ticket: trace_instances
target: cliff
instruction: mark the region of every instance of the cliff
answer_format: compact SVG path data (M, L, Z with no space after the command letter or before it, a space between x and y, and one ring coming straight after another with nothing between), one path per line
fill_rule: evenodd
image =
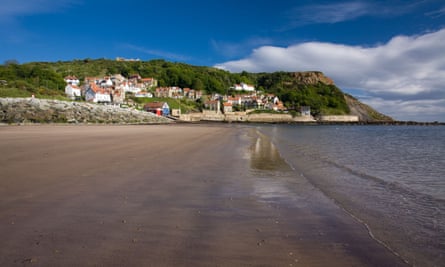
M308 71L306 72L295 72L291 73L291 75L296 83L304 85L316 85L320 82L327 85L334 85L334 83L332 79L326 76L321 72L317 71Z
M165 123L170 123L171 120L144 111L140 111L132 109L124 109L119 107L94 104L83 102L73 102L32 98L31 98L0 98L0 122L5 123L98 123L138 124Z
M378 112L369 106L361 102L355 98L347 94L344 95L345 99L345 100L348 105L350 109L350 114L358 116L360 121L367 122L390 122L394 121L393 118Z
M337 115L348 116L357 116L360 122L392 122L392 118L377 111L371 107L361 102L355 98L345 93L337 87L332 79L326 76L322 72L316 71L309 71L305 72L297 72L289 73L289 79L282 83L285 91L282 98L284 101L297 103L302 106L305 105L310 106L313 114L321 120L328 115L332 118Z

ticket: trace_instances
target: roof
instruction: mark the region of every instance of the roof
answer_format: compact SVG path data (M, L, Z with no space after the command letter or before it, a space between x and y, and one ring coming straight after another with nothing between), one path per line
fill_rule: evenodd
M167 103L165 102L149 102L144 105L144 109L159 109L157 108L162 109L164 105L165 104Z
M90 83L90 87L93 92L103 94L108 94L109 92L105 89L100 87L94 83Z

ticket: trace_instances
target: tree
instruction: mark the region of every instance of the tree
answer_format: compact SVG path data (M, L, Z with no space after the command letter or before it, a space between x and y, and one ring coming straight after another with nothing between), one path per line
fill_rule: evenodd
M200 90L204 90L205 88L204 89L204 84L201 79L197 78L196 77L193 81L192 86L193 89Z

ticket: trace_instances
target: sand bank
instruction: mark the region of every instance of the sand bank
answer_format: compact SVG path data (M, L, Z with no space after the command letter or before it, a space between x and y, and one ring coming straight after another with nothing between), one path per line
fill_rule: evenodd
M38 126L0 127L0 136L0 265L71 266L404 266L403 262L369 237L365 227L356 222L286 165L271 143L246 126L159 125L155 126Z

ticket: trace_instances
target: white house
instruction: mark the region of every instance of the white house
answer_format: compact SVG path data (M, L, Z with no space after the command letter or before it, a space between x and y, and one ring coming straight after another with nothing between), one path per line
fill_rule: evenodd
M76 85L72 84L68 84L65 88L65 93L67 96L69 98L73 100L81 96L81 89Z
M95 83L91 83L86 90L85 95L85 100L88 101L96 103L111 103L111 93L107 90L103 88L98 87Z
M79 85L80 81L79 80L76 76L66 76L64 79L67 84L68 84L77 85L75 86Z
M125 82L121 85L124 92L129 92L135 94L136 94L142 91L141 88L137 87L133 82Z
M113 83L110 77L105 77L105 79L101 81L100 85L103 87L109 87L113 86Z
M150 92L145 91L141 91L137 93L136 92L135 97L142 98L152 98L153 96L154 95Z
M235 84L233 88L234 89L238 91L255 91L255 87L253 85L249 85L245 83L241 83L239 84Z

